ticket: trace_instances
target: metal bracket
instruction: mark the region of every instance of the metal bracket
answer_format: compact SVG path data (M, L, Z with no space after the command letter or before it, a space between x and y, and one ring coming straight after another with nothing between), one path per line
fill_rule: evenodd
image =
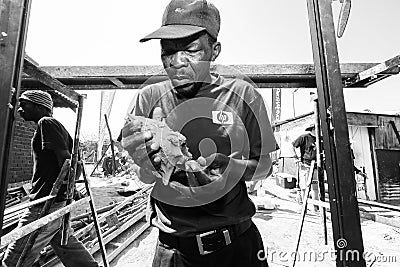
M354 85L358 86L361 85L365 87L367 86L391 75L383 73L389 70L399 68L400 62L400 55L398 55L382 63L376 65L371 68L367 69L348 79L344 81L346 87L354 86Z
M342 37L348 22L349 17L351 8L351 0L339 0L341 4L341 8L340 12L339 17L337 28L337 37L340 38Z

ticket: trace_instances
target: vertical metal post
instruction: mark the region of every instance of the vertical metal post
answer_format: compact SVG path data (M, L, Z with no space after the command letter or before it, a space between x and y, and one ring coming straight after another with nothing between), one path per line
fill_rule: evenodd
M114 142L112 136L112 135L108 122L107 116L108 115L104 114L106 126L108 131L110 140L110 144L112 155L112 175L115 176L116 170L115 154L114 147Z
M93 218L93 221L97 235L99 246L103 261L104 265L104 267L109 267L109 262L108 260L102 233L95 204L93 197L92 191L86 174L85 164L83 158L81 164L82 168L82 172L86 189L87 193L89 197L89 203L91 210Z
M68 179L67 192L67 197L66 206L72 203L74 194L75 184L76 173L78 161L79 149L79 139L81 126L83 107L83 98L84 98L81 94L78 98L78 103L77 118L75 131L74 140L73 151L71 157L71 168ZM64 216L62 233L62 237L61 241L62 245L67 245L69 237L70 221L70 212Z
M23 63L25 52L25 46L30 10L30 0L0 0L0 96L0 123L2 124L0 128L0 237L2 234L3 219L5 204L5 200L8 183L8 164L10 152L12 145L12 136L13 136L17 99L19 92Z
M355 181L349 143L347 119L344 100L343 91L332 12L331 0L307 0L310 29L318 93L319 104L325 154L327 178L328 178L330 206L331 211L334 245L337 252L336 266L366 266L363 257L364 250L360 222L360 218L357 200L355 196Z
M371 156L373 168L373 175L374 179L375 191L376 199L378 202L381 201L380 186L380 179L378 169L378 164L376 152L375 139L375 128L373 128L369 127L368 130L370 149Z
M108 144L108 145L101 157L97 162L92 171L90 175L91 176L93 175L96 170L98 166L102 161L107 151L111 144Z
M318 103L318 99L315 95L313 96L314 112L315 131L316 143L316 152L317 173L318 181L319 195L320 193L319 200L325 203L325 186L323 156L323 148L321 140L321 127L319 109ZM321 214L322 220L323 231L325 246L328 242L327 231L327 223L326 208L322 206L319 206Z

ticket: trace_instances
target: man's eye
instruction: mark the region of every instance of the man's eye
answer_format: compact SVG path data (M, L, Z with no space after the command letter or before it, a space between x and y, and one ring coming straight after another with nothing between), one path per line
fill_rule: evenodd
M199 51L199 49L186 49L185 52L190 53L195 53Z

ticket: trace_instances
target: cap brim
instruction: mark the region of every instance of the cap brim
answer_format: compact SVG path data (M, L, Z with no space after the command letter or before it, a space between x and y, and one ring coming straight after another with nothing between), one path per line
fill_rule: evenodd
M178 39L187 37L200 32L206 30L206 28L197 26L189 25L166 25L161 27L157 30L141 39L140 38L140 42L145 42L152 39Z
M33 101L24 95L21 95L18 99L19 101L22 100L28 101L33 103Z

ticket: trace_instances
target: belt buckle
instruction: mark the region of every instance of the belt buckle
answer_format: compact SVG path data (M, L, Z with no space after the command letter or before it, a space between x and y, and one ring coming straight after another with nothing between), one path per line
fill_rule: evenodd
M214 252L215 250L208 251L204 249L203 243L201 238L209 235L214 234L218 231L217 230L213 230L211 231L196 235L196 239L200 255L205 255ZM224 236L225 241L225 245L229 245L231 242L231 240L229 232L227 229L223 229L222 232Z

